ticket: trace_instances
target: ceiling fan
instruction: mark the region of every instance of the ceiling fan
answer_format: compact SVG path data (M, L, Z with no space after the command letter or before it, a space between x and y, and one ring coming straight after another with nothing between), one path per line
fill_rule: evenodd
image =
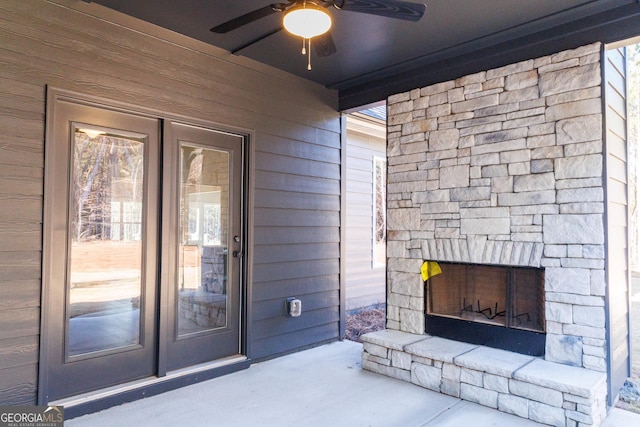
M306 54L308 45L309 60L307 69L311 70L310 57L311 40L313 37L318 56L323 57L329 56L337 52L330 30L331 24L331 18L325 9L332 6L336 9L350 11L415 22L421 19L427 7L423 4L399 0L291 0L285 3L274 3L237 17L211 28L211 32L223 34L234 30L275 13L284 13L283 20L283 26L267 33L233 50L232 54L242 50L282 30L283 27L292 34L302 37L303 41L302 53Z

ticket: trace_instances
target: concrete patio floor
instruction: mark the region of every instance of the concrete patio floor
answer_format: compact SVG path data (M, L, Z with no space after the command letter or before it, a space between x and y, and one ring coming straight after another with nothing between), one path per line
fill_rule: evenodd
M349 341L342 341L253 365L249 369L67 421L67 427L158 426L214 426L218 427L237 426L332 426L398 426L457 427L467 425L483 427L539 426L539 424L449 396L444 395L398 380L363 371L360 366L362 345ZM603 425L607 427L640 426L640 415L614 408Z

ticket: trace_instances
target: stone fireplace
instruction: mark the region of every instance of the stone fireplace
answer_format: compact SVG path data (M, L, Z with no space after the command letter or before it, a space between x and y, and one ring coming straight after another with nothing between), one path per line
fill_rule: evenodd
M419 334L425 333L423 282L418 274L423 260L476 264L545 268L546 360L605 371L604 342L605 319L604 300L603 154L599 46L592 46L472 75L391 97L388 101L388 328Z
M387 331L365 336L364 368L551 425L598 425L606 412L605 253L603 147L603 124L600 44L595 44L490 70L391 96L388 100L388 162ZM540 349L514 349L517 353L494 349L506 347L478 341L473 328L454 336L446 334L452 327L439 325L438 337L426 330L432 316L465 322L471 315L484 324L503 322L499 328L530 332L538 336ZM520 275L526 278L511 285L514 294L541 295L533 302L510 302L499 296L481 297L477 290L469 290L482 275L491 283ZM464 268L423 282L419 271L424 261L435 261L447 268L457 265ZM470 275L470 279L454 279L465 284L450 286L445 276ZM433 293L442 293L443 302L433 306Z

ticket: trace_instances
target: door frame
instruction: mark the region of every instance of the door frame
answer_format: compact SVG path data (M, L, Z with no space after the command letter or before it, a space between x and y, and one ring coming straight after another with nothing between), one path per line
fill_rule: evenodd
M245 138L235 133L165 119L163 126L163 180L162 193L166 195L163 199L160 207L164 220L161 225L162 242L159 258L161 265L160 290L161 288L159 313L161 326L159 329L158 376L164 376L172 369L171 355L178 347L187 348L195 341L208 342L214 336L223 341L230 340L224 337L238 329L237 351L242 353L242 329L244 325L241 318L244 292L243 288L244 278L243 268L245 263L244 256L238 258L239 266L238 277L227 282L233 285L238 281L239 288L227 292L227 301L233 305L237 304L238 315L234 322L240 322L234 327L228 323L226 327L216 330L209 330L192 337L178 338L175 329L177 325L177 295L176 290L178 246L178 213L181 179L181 150L184 142L182 138L190 138L189 146L219 151L238 155L237 159L230 155L230 183L229 212L234 213L234 204L238 203L239 220L237 226L228 229L228 242L236 232L240 239L236 246L229 244L229 266L236 262L231 256L232 251L244 252L245 237L247 233L244 220L245 214L244 204L245 182ZM209 138L241 138L241 146L228 151L229 147L211 145L203 139L205 135ZM234 180L236 172L240 174L238 184ZM232 213L230 224L236 223ZM240 163L237 172L235 166L236 162ZM172 368L177 371L184 368Z
M240 357L214 361L168 373L161 363L167 359L162 356L162 339L157 346L156 374L146 379L120 384L114 387L58 400L56 403L65 405L65 415L69 418L107 408L114 405L164 392L247 368L251 365L250 353L251 329L252 260L254 212L254 201L253 190L255 181L253 172L255 131L247 128L179 115L168 112L47 85L46 92L43 227L43 247L41 289L39 356L37 379L37 404L44 405L52 403L46 398L50 383L48 372L49 358L47 350L52 340L48 306L52 297L48 283L52 270L52 260L46 255L52 248L52 230L48 228L48 219L52 213L51 199L54 195L53 179L46 175L59 173L53 165L56 157L53 132L55 105L59 100L158 120L160 129L167 120L182 124L234 134L243 137L241 206L244 220L242 225L243 239L242 245L244 256L241 264L240 299ZM160 269L157 275L157 309L161 308L162 293L159 287L167 269ZM155 334L160 337L166 334L168 325L161 322L159 317ZM156 255L159 267L166 242L159 240L157 246L160 252ZM159 150L163 151L164 135L160 135ZM159 233L163 219L158 213ZM159 207L165 202L158 193ZM164 184L162 180L159 184L160 193Z

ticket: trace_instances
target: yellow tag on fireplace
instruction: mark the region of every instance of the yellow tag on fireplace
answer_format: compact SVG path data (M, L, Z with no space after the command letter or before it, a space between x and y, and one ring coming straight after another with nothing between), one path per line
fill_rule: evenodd
M423 281L425 281L434 276L443 273L438 263L434 261L425 261L422 265L421 269L421 273Z

